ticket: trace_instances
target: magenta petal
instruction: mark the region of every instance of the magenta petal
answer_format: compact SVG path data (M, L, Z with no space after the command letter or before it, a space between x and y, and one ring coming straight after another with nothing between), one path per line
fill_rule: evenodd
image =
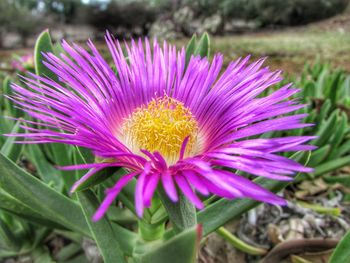
M144 194L144 203L146 207L150 207L152 198L158 184L160 178L160 174L158 173L152 173L147 176L147 182L144 191L143 196Z
M144 198L144 189L146 181L145 182L146 176L150 171L150 163L146 163L144 170L140 175L138 178L136 185L135 194L135 205L136 213L140 218L142 217L145 203Z
M70 191L72 193L84 182L87 180L96 173L104 169L106 167L102 167L98 168L93 168L89 171L77 181L74 183Z
M195 194L186 180L183 176L179 175L178 175L174 177L179 187L187 198L199 209L203 209L204 208L204 204L202 202Z
M220 189L221 189L230 193L234 196L237 197L241 197L243 196L240 190L236 189L236 188L231 186L227 180L223 180L223 178L221 178L220 173L216 172L219 170L213 170L212 172L208 173L202 173L201 176L209 181L214 185Z
M196 175L196 173L190 170L185 170L184 172L183 170L183 175L194 188L199 192L204 195L209 195L209 191L206 186L204 182L200 179L200 177Z
M281 205L285 205L286 201L282 198L274 194L262 187L246 178L243 177L227 171L217 171L218 175L219 174L233 186L240 190L245 196L254 199L273 204Z
M188 135L184 140L181 147L180 153L179 160L182 160L184 156L185 150L188 142L190 138Z
M97 221L103 217L109 207L113 202L117 196L124 186L128 184L133 177L137 175L137 173L136 172L125 175L120 179L119 179L115 186L109 190L107 195L98 209L95 213L93 217L93 221Z
M178 196L177 192L172 176L169 172L168 170L162 174L161 178L164 189L166 193L173 202L177 202L178 200Z

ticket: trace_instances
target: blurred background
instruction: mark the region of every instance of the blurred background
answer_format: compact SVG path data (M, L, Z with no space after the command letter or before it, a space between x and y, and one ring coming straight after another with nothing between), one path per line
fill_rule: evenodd
M254 57L269 56L269 62L273 68L282 68L285 72L294 73L300 73L305 62L317 59L322 61L329 62L346 70L350 71L350 9L348 0L193 0L61 0L0 0L0 53L2 68L6 68L6 63L12 59L11 53L23 54L32 49L37 34L48 27L54 40L65 39L78 42L85 41L89 38L102 41L106 28L112 32L120 39L127 39L140 36L155 36L162 39L175 39L178 44L185 43L187 38L195 33L200 34L206 31L213 36L212 41L212 51L222 51L228 61L240 56L250 54Z

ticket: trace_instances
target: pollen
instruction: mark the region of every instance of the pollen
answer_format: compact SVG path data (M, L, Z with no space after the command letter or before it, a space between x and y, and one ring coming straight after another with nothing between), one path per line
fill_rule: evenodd
M184 104L172 98L165 96L165 97L153 99L147 104L136 109L123 123L120 131L124 142L134 152L140 152L140 149L145 149L152 153L157 151L162 155L169 165L174 164L179 158L182 145L185 138L189 137L184 154L185 157L194 154L198 151L199 131L198 124L191 112Z

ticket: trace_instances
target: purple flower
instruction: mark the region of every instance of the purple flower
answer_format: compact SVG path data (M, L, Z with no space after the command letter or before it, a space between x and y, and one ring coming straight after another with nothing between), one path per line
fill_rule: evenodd
M33 54L29 53L29 54L24 55L16 58L12 60L11 64L12 68L18 71L22 72L26 72L29 70L33 70L34 68L34 58Z
M265 139L256 137L267 132L287 130L311 126L300 122L306 114L286 115L303 107L295 100L286 100L299 91L289 84L265 97L259 95L271 86L281 81L280 71L272 72L266 67L262 67L264 58L248 65L248 57L232 62L223 70L223 55L215 54L211 62L198 56L192 56L186 68L184 47L180 51L165 42L162 49L156 41L151 45L148 40L125 44L127 59L124 54L120 43L107 33L106 41L114 63L113 67L109 66L92 43L88 42L89 51L75 44L61 43L67 54L62 54L58 57L50 53L45 55L45 65L57 75L60 82L31 74L30 78L23 77L28 88L13 84L15 95L11 98L31 116L40 120L40 128L30 127L33 121L27 121L26 134L11 134L29 139L28 143L64 143L88 148L104 162L71 166L63 169L91 169L73 186L72 191L93 174L107 167L124 167L128 172L110 189L106 190L106 197L94 216L94 220L100 219L125 185L133 178L137 178L135 193L136 213L141 217L145 207L149 207L156 188L160 184L171 200L177 203L179 190L199 209L205 207L197 193L206 196L212 194L229 199L250 198L273 204L285 205L285 200L234 172L238 170L276 180L290 181L296 172L308 172L312 170L276 153L282 152L310 150L314 147L303 144L314 137L299 136Z

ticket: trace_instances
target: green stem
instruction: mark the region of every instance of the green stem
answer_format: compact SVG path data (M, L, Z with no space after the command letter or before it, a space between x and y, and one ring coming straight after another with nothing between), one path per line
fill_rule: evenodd
M307 202L298 201L297 203L301 206L305 208L307 208L315 211L319 213L329 215L338 216L341 214L341 210L340 208L324 207L319 205L307 203Z
M164 223L158 224L150 224L144 221L145 220L140 220L138 223L139 227L139 231L142 238L147 241L152 241L161 239L163 237L165 230L165 225Z
M162 188L159 188L158 192L161 200L168 213L170 221L172 222L175 232L178 233L193 227L197 225L196 209L190 201L179 191L179 199L177 203L172 202Z
M223 227L221 227L217 229L216 232L218 234L231 244L231 245L240 250L249 254L254 255L264 255L268 252L264 249L255 247L248 244L244 242L230 232L226 229Z
M212 195L212 196L205 200L204 203L205 206L209 205L214 202L218 200L220 198L218 196L214 195Z

